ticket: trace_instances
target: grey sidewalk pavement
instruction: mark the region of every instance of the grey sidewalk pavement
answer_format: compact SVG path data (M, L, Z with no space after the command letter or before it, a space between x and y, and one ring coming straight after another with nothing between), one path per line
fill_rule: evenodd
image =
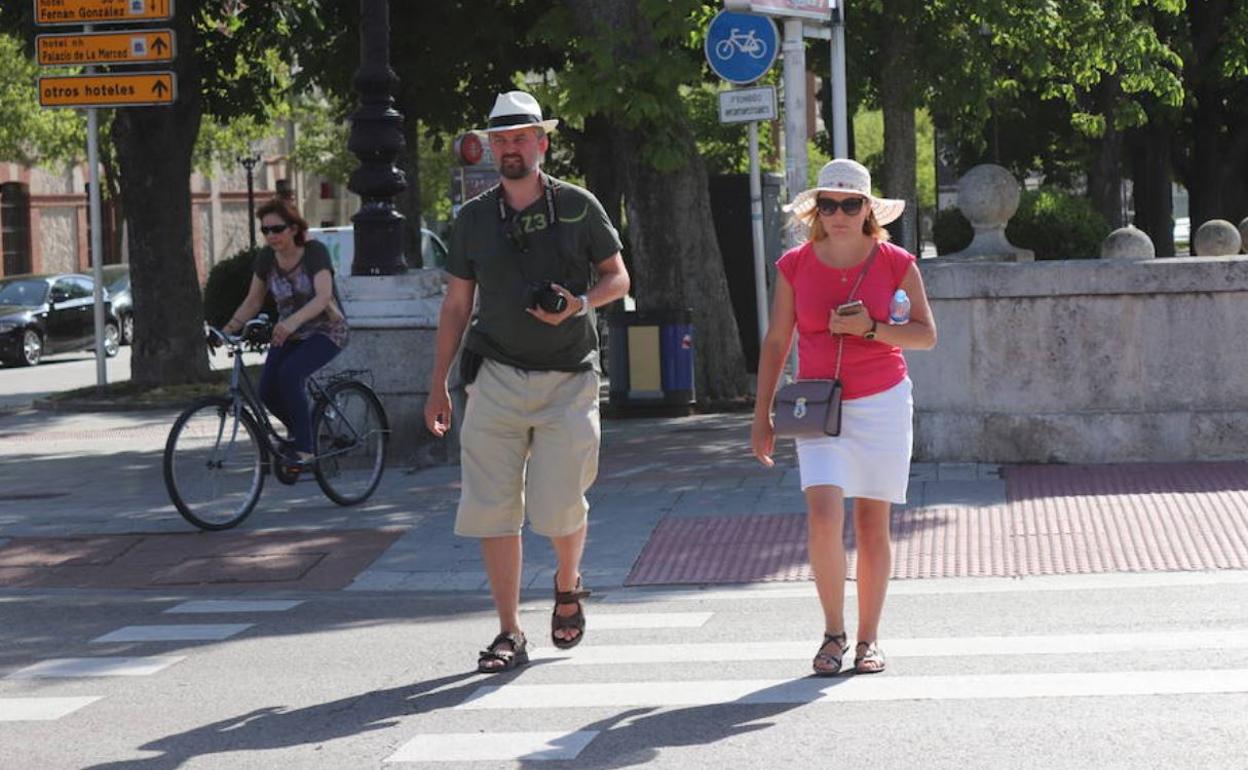
M0 589L6 575L30 575L30 568L72 564L73 548L40 562L37 551L59 537L83 545L87 536L146 536L201 549L211 545L211 556L260 559L290 553L258 550L256 537L265 533L397 531L373 562L341 582L350 590L476 590L486 585L475 542L453 536L452 523L458 495L458 467L389 468L375 496L362 506L344 509L329 502L311 480L287 488L269 479L256 512L235 531L200 534L180 518L166 497L161 474L161 452L174 412L75 414L28 410L0 416ZM895 508L893 522L898 577L995 576L1165 569L1244 569L1248 562L1248 463L1002 468L989 464L914 464L908 505ZM590 587L809 579L804 560L804 506L792 444L782 441L775 469L762 468L748 451L749 414L715 414L679 418L604 420L600 475L589 496L592 508L584 574ZM554 560L547 541L525 534L525 587L548 592ZM236 580L214 584L209 576L204 587L245 587ZM112 558L99 552L90 558L102 567ZM14 562L16 545L25 545L24 555Z

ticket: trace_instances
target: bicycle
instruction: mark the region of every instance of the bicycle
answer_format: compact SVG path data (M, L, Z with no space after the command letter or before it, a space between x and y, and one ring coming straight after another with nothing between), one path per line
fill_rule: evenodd
M766 41L757 37L756 30L751 29L746 33L741 32L736 28L732 28L728 38L719 41L715 47L716 56L720 59L727 60L734 56L737 51L744 53L755 59L760 59L764 58L768 50Z
M268 318L263 315L246 323L238 336L208 326L208 340L220 342L234 358L228 394L199 398L184 410L173 423L164 451L163 466L166 489L180 514L195 527L212 532L232 528L246 519L258 502L268 472L285 485L297 483L300 474L285 467L289 444L275 429L242 362L244 349L260 350L267 342ZM347 507L368 500L381 481L389 435L388 417L372 388L360 379L366 370L348 370L323 378L309 377L308 386L313 405L314 457L307 461L321 490L334 502Z

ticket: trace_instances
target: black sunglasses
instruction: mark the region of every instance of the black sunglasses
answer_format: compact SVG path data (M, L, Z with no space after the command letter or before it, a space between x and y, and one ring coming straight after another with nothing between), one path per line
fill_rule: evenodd
M818 198L816 203L819 213L826 216L830 216L836 213L838 209L843 210L847 216L853 216L858 214L862 209L865 203L865 198L859 197L854 197L838 201L838 200L827 198Z
M264 235L273 234L279 234L285 232L290 226L286 224L276 224L278 225L266 226L261 226L260 230Z

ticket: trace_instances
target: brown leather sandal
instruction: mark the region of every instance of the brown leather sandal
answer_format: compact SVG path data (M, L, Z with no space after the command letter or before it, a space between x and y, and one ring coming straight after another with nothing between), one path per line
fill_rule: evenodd
M477 670L481 673L498 673L514 669L529 662L528 644L523 635L512 632L502 632L496 636L487 649L480 651Z
M868 642L862 641L856 644L854 664L854 671L858 674L866 674L879 673L885 671L885 658L882 650L875 641Z
M579 574L575 587L572 591L558 591L557 575L555 581L555 601L556 607L552 614L552 627L551 639L554 646L560 649L571 649L581 642L585 634L585 618L581 601L591 595L591 591L583 588L581 578ZM558 605L577 604L577 611L569 616L562 616L557 613ZM579 632L574 638L559 638L554 632L568 629L575 629Z
M844 655L848 652L847 635L844 631L834 635L825 633L823 642L820 647L812 662L812 667L816 676L835 676L839 674L843 664ZM836 654L826 651L830 645L835 645Z

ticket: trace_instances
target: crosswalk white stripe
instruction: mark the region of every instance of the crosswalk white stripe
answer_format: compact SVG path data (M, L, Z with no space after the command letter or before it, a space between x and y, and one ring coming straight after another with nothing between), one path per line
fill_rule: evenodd
M303 603L303 600L197 600L184 602L164 610L164 613L196 613L279 612L291 609Z
M154 674L185 659L187 656L149 656L147 657L114 657L49 659L9 674L5 679L65 678L114 676L144 676Z
M888 592L890 597L896 596L1091 590L1111 590L1222 585L1240 585L1248 583L1248 570L1220 570L1209 572L1106 573L1071 575L1031 576L1024 578L990 577L947 578L929 580L895 580L890 582ZM755 600L771 598L803 598L817 596L813 581L796 584L749 584L738 587L694 588L650 588L638 587L604 590L594 602L612 604L717 600ZM851 580L846 590L852 593L854 586Z
M193 624L171 625L142 625L126 626L91 640L91 643L179 641L220 641L238 634L254 625L250 623L240 624Z
M0 698L0 722L25 721L47 721L59 719L99 700L103 696L85 696L81 697L40 697L18 698Z
M713 616L713 612L691 612L687 613L596 613L591 616L594 629L610 630L667 628L694 628L701 627Z
M881 643L889 657L918 657L1056 654L1091 654L1194 649L1248 649L1248 629L1233 630L1036 636L1008 636L905 638L889 639ZM530 658L562 665L582 665L789 660L805 660L813 657L821 639L815 636L809 641L615 645L587 645L567 652L551 647L538 647Z
M1078 673L941 676L846 676L828 679L669 681L535 685L482 686L455 708L465 710L488 709L527 709L650 706L654 707L741 704L801 704L805 703L910 700L1017 699L1025 698L1230 693L1248 692L1248 669L1168 670Z
M529 761L574 759L598 735L598 731L576 731L572 732L483 733L457 733L420 735L405 744L384 761L388 763L402 762L473 761Z

